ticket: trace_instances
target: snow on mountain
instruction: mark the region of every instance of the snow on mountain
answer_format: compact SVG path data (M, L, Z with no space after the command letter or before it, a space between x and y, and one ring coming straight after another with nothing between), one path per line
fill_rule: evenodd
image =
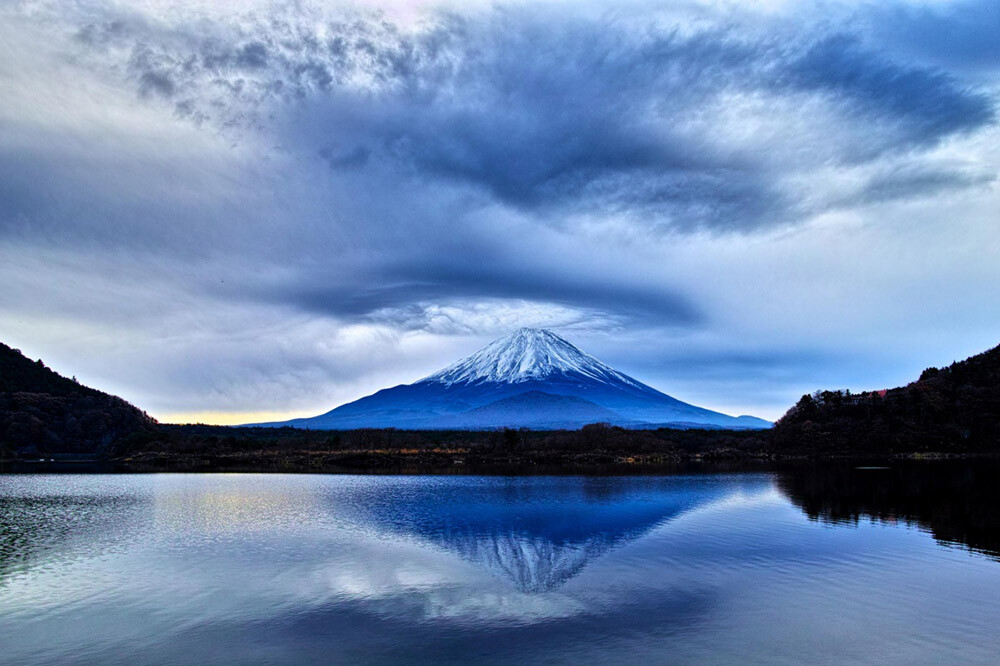
M770 423L748 416L734 417L684 403L611 368L549 330L522 328L448 367L412 384L387 388L315 417L261 425L287 425L314 429L394 428L484 428L489 427L578 428L588 423L607 422L632 427L677 424L687 427L702 425L738 428L770 427Z
M493 342L483 349L436 373L424 378L421 382L435 382L450 386L454 384L473 384L486 382L515 384L533 380L541 380L555 374L573 373L598 381L614 381L639 386L635 381L587 354L556 334L544 329L521 328L514 333Z

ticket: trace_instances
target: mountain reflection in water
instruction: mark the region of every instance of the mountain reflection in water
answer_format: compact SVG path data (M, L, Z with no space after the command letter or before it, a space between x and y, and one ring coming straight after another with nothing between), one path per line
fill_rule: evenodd
M0 666L53 664L356 663L529 663L994 663L1000 650L996 600L1000 595L998 464L979 462L892 463L887 470L828 464L762 472L619 477L358 476L231 474L117 475L0 475Z
M740 477L671 476L665 477L582 477L568 484L566 477L509 478L492 477L472 486L460 477L413 480L402 493L385 494L373 493L366 501L368 521L392 532L421 538L454 553L527 592L542 592L554 589L578 574L588 563L615 548L641 537L652 529L698 507L712 503L743 489L766 487L766 477Z

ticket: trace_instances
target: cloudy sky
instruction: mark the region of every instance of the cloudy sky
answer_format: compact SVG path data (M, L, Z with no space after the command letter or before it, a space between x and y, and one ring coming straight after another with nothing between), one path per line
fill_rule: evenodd
M606 362L682 400L730 413L776 418L803 393L820 388L881 388L907 382L926 366L946 364L1000 343L1000 42L1000 5L995 0L839 2L757 1L449 3L390 1L379 3L9 0L0 4L0 340L83 382L125 397L160 419L227 423L315 414L386 386L414 381L519 326L549 327Z

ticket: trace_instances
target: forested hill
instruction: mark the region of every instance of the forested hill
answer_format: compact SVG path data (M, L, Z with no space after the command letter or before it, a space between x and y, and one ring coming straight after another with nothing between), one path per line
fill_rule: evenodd
M19 351L0 343L0 448L11 451L47 453L54 452L70 452L114 454L116 446L128 435L155 427L155 420L122 399L82 385L47 368L42 362L29 360Z
M1000 346L947 367L926 369L916 381L899 388L853 394L848 391L825 391L805 396L776 423L772 434L777 450L792 448L818 453L895 452L952 452L983 451L1000 452Z

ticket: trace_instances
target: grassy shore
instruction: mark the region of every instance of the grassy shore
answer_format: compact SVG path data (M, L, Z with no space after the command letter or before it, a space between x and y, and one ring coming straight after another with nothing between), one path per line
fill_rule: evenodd
M644 467L670 465L701 459L766 459L766 436L750 431L695 431L675 430L635 431L595 424L576 431L497 430L493 431L429 431L381 430L323 431L286 428L227 428L208 426L163 426L156 432L131 441L115 463L151 469L241 469L295 471L462 469L501 467L513 469L552 468Z
M785 445L776 447L770 431L683 430L633 430L603 425L592 425L576 431L497 430L493 431L430 431L380 430L326 431L285 428L238 428L198 425L161 425L128 438L114 455L96 456L39 453L19 461L8 460L6 470L23 470L40 469L39 459L52 468L85 470L99 463L101 471L196 471L439 473L635 473L672 471L699 464L753 466L805 459L860 459L965 457L980 454L924 451L825 451Z

